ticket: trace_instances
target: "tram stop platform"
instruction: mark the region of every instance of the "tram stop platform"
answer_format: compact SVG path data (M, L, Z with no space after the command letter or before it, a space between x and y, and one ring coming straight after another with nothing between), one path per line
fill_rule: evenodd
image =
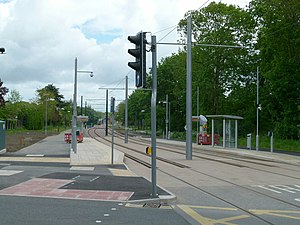
M90 165L107 165L112 164L111 155L112 157L112 151L111 147L101 143L92 138L86 137L85 137L83 142L77 144L77 151L78 152L74 153L71 148L70 155L70 165L75 166L75 165L79 166L79 165L83 166ZM113 164L123 164L124 157L124 153L121 152L115 149L114 150L114 159Z

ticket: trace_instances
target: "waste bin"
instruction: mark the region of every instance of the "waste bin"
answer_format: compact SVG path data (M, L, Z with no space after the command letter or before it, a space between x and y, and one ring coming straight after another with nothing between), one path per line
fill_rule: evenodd
M252 136L251 132L250 134L247 134L247 147L250 151L251 149L251 145L252 139L251 141Z

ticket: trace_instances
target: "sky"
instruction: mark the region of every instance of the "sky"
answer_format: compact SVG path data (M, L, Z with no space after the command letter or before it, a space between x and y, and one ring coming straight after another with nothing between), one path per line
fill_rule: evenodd
M93 108L99 111L105 111L105 89L125 87L125 76L128 76L129 88L135 88L135 72L126 64L135 59L127 52L129 48L134 48L134 45L127 40L128 36L135 35L140 31L152 32L147 35L147 41L151 41L151 34L156 36L158 42L176 42L178 38L176 26L180 20L184 18L184 14L190 10L194 10L213 1L205 0L152 0L148 1L140 0L90 0L86 1L78 0L0 0L0 47L6 48L6 54L0 56L0 78L3 82L3 85L11 90L16 90L21 94L23 101L30 101L36 98L36 90L51 84L58 88L60 93L68 100L72 99L74 84L74 70L75 58L78 57L78 70L93 71L94 75L92 79L87 73L78 73L78 106L80 102L80 95ZM174 46L158 45L158 61L178 51L178 47ZM110 90L108 96L114 96L118 102L125 100L124 91ZM221 2L245 7L250 0L221 0ZM151 67L151 54L147 53L147 68Z

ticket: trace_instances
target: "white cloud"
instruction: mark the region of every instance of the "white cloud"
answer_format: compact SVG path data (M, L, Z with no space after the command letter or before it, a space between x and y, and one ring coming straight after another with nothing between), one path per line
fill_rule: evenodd
M73 91L74 63L74 58L78 56L78 70L93 70L95 75L92 79L88 76L82 74L78 75L78 93L86 98L105 98L105 91L99 91L98 87L116 86L129 72L130 87L134 87L134 72L127 66L127 62L134 59L127 52L128 48L133 47L127 39L127 35L134 35L141 30L154 33L169 27L175 27L180 20L188 10L196 9L207 0L154 0L150 1L136 0L121 0L115 1L93 0L86 1L74 0L13 0L9 1L0 1L0 47L6 47L6 55L0 55L0 78L4 81L4 85L9 88L18 90L25 101L33 98L37 89L53 83L67 99L71 99ZM167 56L172 52L176 52L178 47L159 46L158 51L159 58ZM163 40L170 42L177 42L176 29ZM229 0L223 0L224 4L237 2L243 6L249 1ZM165 36L171 29L156 34L158 40ZM110 94L118 95L120 99L124 99L124 94L115 92ZM146 65L150 66L150 59ZM125 86L122 82L119 87Z

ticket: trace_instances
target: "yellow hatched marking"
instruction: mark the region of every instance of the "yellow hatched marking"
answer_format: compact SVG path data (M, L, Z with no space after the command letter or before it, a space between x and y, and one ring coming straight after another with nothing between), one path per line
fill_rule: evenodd
M300 211L296 211L280 210L248 210L251 212L258 215L268 215L280 217L292 219L296 220L300 220L300 217L299 217L288 215L285 214L299 214L300 216Z
M221 219L215 219L207 217L205 217L201 215L193 209L206 209L215 210L234 211L238 211L238 209L234 208L213 207L209 206L195 206L181 205L177 205L178 207L188 215L198 222L203 225L215 225L219 224L228 225L234 225L236 224L231 222L233 221L248 218L252 217L251 216L246 214L223 218ZM300 216L300 211L282 210L257 210L253 209L248 211L256 215L267 215L271 216L284 218L296 220L300 220L300 217L287 214L299 214Z
M214 223L208 218L206 218L202 216L195 211L190 207L185 205L176 205L187 214L197 221L198 222L203 225L214 225Z
M240 215L238 216L229 217L225 218L216 220L212 219L212 220L214 223L215 224L233 225L235 223L228 223L228 221L232 221L242 219L251 217L248 215Z

